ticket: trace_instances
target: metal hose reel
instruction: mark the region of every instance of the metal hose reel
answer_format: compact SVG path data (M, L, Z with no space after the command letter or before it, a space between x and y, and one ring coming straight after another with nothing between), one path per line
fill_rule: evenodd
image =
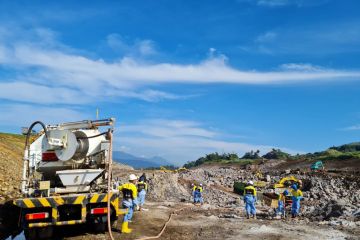
M43 143L44 149L50 150L54 150L57 157L60 161L67 161L71 159L77 160L85 158L87 154L89 147L89 141L88 137L85 132L77 131L73 132L69 130L49 130L48 133L48 138L43 138Z

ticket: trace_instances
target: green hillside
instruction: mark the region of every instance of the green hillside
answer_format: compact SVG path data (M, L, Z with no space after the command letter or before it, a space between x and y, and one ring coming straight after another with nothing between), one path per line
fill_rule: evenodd
M356 160L360 160L360 142L355 142L338 146L334 146L324 151L312 153L292 155L288 153L284 152L279 149L273 149L269 152L260 157L259 151L251 151L246 153L241 157L234 153L226 153L220 154L216 152L214 153L208 154L194 161L189 161L183 167L190 168L198 166L205 164L237 164L242 165L253 164L257 164L265 160L276 159L282 160L286 160L290 162L293 160L324 161L333 161Z

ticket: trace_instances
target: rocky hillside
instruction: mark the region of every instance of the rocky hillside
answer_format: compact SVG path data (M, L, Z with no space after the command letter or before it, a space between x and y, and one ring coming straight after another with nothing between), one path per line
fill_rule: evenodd
M0 203L10 198L19 196L19 192L21 176L22 164L22 159L23 151L24 147L25 137L21 135L10 134L4 133L0 133Z
M191 201L191 183L202 183L204 187L204 201L212 207L236 209L243 209L243 202L237 194L233 193L233 186L235 181L264 180L257 177L254 171L242 169L237 166L227 166L203 165L203 166L179 173L175 173L156 171L147 173L149 184L148 200L149 199L159 202L176 201L174 202L187 201ZM301 215L301 219L306 222L317 222L328 225L355 228L360 226L360 187L359 176L345 172L337 174L324 172L326 173L293 173L292 176L302 180L303 184L304 201L302 202ZM258 206L259 214L266 219L272 219L274 216L274 211L262 201L263 197L262 192L273 192L272 186L282 178L290 175L285 172L270 171L266 173L270 178L266 188L258 188L259 196ZM123 180L126 181L126 175L123 175Z

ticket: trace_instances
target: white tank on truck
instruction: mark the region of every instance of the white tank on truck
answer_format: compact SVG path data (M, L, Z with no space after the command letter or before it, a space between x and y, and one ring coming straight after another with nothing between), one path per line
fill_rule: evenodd
M86 223L94 224L95 229L105 230L107 224L110 230L110 222L114 222L120 214L126 213L119 206L119 190L111 188L112 140L112 135L115 118L99 120L91 120L63 123L55 125L46 125L39 121L34 122L28 129L25 145L21 190L23 198L13 200L13 204L20 208L19 227L23 228L27 237L31 239L40 239L44 237L50 238L54 226L59 226ZM37 125L41 125L42 129L30 145L30 138L32 137L33 129Z

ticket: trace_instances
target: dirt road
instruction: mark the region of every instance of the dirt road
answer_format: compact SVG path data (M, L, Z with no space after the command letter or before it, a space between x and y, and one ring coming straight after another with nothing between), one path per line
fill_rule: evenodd
M256 220L252 219L249 220L244 218L244 214L242 209L219 209L206 205L199 207L195 207L190 204L167 202L158 203L154 202L148 202L146 207L150 210L148 211L136 212L130 226L134 231L130 234L122 234L119 232L121 221L113 230L113 234L116 239L130 240L137 239L147 236L153 236L157 235L173 210L188 207L188 208L173 217L163 235L159 239L179 240L200 239L265 239L273 240L280 239L358 239L359 232L350 232L329 226L323 226L319 224L310 223L300 220L294 220L288 219L287 221L262 219L261 216ZM100 234L92 233L90 229L85 226L75 226L77 227L61 228L57 229L56 233L57 239L81 240L96 239L102 240L107 239L107 234ZM234 211L236 215L232 214Z

